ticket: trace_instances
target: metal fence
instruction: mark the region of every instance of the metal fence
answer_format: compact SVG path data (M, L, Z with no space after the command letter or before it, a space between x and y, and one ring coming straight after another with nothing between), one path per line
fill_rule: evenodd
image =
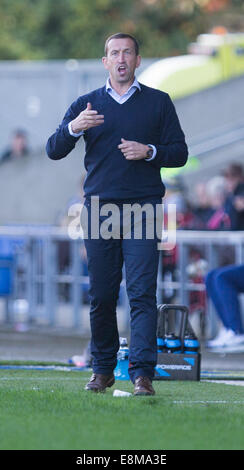
M86 256L83 241L70 239L67 234L67 229L52 227L8 226L0 228L0 322L14 324L21 328L46 325L57 328L67 328L71 330L78 330L81 334L89 335L89 304L88 293L89 281L87 273ZM161 251L158 278L157 299L158 303L181 303L190 307L190 315L199 317L201 332L206 335L212 335L218 326L217 318L213 309L206 298L204 279L205 274L212 268L225 264L239 264L244 262L244 232L178 231L176 247L171 251ZM118 321L120 332L128 332L129 322L129 307L124 278L121 284L120 295L118 305Z

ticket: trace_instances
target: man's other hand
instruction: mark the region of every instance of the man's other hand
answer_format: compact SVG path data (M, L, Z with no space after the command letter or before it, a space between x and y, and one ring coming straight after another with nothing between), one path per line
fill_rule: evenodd
M145 159L147 156L147 152L149 149L148 145L146 145L139 143L135 141L130 141L126 140L123 138L121 138L121 144L118 145L119 150L120 149L127 160L136 160Z

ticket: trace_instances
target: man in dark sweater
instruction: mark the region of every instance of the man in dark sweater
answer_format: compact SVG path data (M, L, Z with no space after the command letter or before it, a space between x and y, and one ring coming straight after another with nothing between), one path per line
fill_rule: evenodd
M118 33L107 39L105 46L104 67L109 71L109 77L105 86L77 99L70 107L57 131L49 139L47 145L48 156L52 159L63 159L74 147L80 136L84 137L86 148L84 161L87 174L84 185L85 207L91 216L92 197L99 196L99 208L108 203L116 203L120 216L120 229L123 225L123 206L136 203L141 208L148 203L155 209L157 204L161 204L165 191L160 175L160 167L180 167L186 163L188 152L183 133L172 101L166 93L142 85L135 79L135 71L141 61L137 40L128 34ZM122 275L122 266L125 265L126 284L131 313L131 331L129 365L129 375L135 386L134 395L151 395L155 393L152 384L157 357L156 334L157 321L156 290L159 253L157 235L150 237L145 236L147 220L143 212L142 219L142 235L140 239L133 235L136 228L136 220L132 229L132 238L125 234L107 239L100 234L99 239L92 238L91 229L85 243L87 252L90 289L91 352L93 359L93 374L85 389L92 391L104 391L114 384L114 370L116 366L119 341L116 313L116 307ZM104 216L99 211L100 224L104 223Z

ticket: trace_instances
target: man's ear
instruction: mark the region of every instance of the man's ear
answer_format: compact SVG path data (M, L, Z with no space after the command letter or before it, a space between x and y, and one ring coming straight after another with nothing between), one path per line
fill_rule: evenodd
M107 68L107 57L105 56L103 57L102 58L102 62L106 70Z
M138 68L140 66L141 62L141 57L139 54L137 57L136 68Z

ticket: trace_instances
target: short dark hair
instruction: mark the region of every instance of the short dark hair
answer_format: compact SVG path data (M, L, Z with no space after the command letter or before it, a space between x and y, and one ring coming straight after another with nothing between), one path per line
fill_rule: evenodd
M138 42L135 37L127 33L117 33L108 37L105 43L104 51L106 56L107 54L108 43L113 39L119 39L128 38L132 40L134 44L136 56L137 55L138 57L139 53L139 46Z

